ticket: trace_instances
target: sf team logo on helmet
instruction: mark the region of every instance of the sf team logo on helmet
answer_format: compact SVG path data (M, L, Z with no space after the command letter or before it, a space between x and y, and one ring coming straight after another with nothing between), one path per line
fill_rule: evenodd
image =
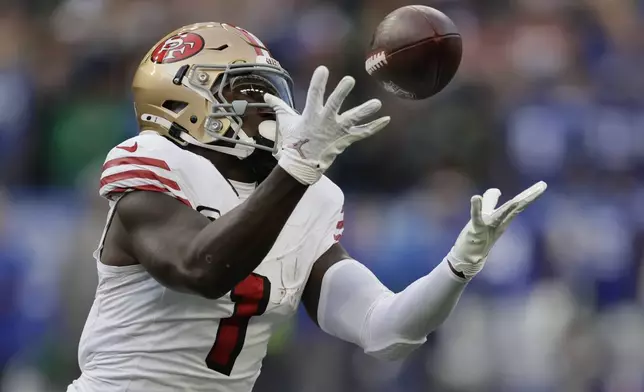
M171 37L156 47L152 53L151 59L154 63L165 64L181 61L191 57L199 53L204 47L204 40L200 35L193 33L183 33Z

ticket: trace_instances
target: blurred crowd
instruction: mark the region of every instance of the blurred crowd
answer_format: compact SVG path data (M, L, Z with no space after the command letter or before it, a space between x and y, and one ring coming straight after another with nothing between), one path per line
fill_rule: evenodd
M0 12L0 297L0 392L60 392L78 373L75 349L95 291L96 271L92 255L104 226L108 203L98 197L98 175L106 153L117 143L137 133L129 88L134 69L147 49L172 29L198 21L222 21L242 26L258 35L296 80L296 100L300 108L313 69L321 63L330 67L332 84L348 73L357 79L354 102L378 96L385 102L383 111L394 116L388 130L352 148L338 160L330 175L347 194L345 246L393 290L401 290L440 262L468 218L470 195L498 186L507 198L539 179L549 182L548 193L515 222L493 251L485 271L472 282L451 318L413 355L401 363L384 363L368 358L356 348L325 336L302 314L275 334L257 391L560 391L643 392L644 388L644 118L644 37L641 33L643 0L418 0L445 11L457 24L465 41L463 62L455 81L438 96L422 102L402 101L387 94L364 72L364 57L373 30L386 14L409 1L385 0L4 0Z

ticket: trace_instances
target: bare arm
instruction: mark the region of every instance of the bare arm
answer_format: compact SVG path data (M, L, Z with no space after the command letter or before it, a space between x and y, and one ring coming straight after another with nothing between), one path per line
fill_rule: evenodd
M196 294L213 299L221 297L252 272L262 261L273 245L284 225L308 187L303 185L278 166L246 201L213 222L169 196L154 192L133 192L123 197L117 204L114 225L123 231L123 235L116 235L121 249L144 266L152 276L167 287Z

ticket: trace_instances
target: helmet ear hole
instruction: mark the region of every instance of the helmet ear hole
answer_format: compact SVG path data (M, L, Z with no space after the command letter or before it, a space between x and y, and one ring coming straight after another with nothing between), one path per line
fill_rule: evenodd
M177 114L179 113L188 106L188 103L174 100L166 100L162 105L162 107L171 111Z

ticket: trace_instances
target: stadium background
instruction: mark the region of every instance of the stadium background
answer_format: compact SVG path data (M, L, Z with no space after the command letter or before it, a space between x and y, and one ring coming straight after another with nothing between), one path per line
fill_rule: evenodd
M424 2L446 11L460 27L466 51L456 82L438 96L425 102L404 102L385 95L363 71L363 57L373 29L386 13L408 2L396 0L223 0L3 0L0 12L0 368L2 392L61 391L77 374L76 351L79 335L94 294L96 274L92 254L104 224L107 203L97 196L98 171L108 149L136 132L129 89L133 68L148 48L167 32L190 22L214 20L240 25L260 36L296 80L299 108L313 68L322 63L332 70L332 84L348 73L359 80L353 101L379 96L393 120L387 131L351 149L339 159L331 174L347 193L345 245L357 259L365 261L388 286L398 291L440 262L467 218L469 196L490 186L500 187L508 197L540 178L550 183L548 194L517 220L495 249L487 268L470 286L450 320L404 363L378 363L351 347L321 334L302 313L275 336L256 391L644 391L644 269L644 37L641 33L643 2L634 0L460 0Z

